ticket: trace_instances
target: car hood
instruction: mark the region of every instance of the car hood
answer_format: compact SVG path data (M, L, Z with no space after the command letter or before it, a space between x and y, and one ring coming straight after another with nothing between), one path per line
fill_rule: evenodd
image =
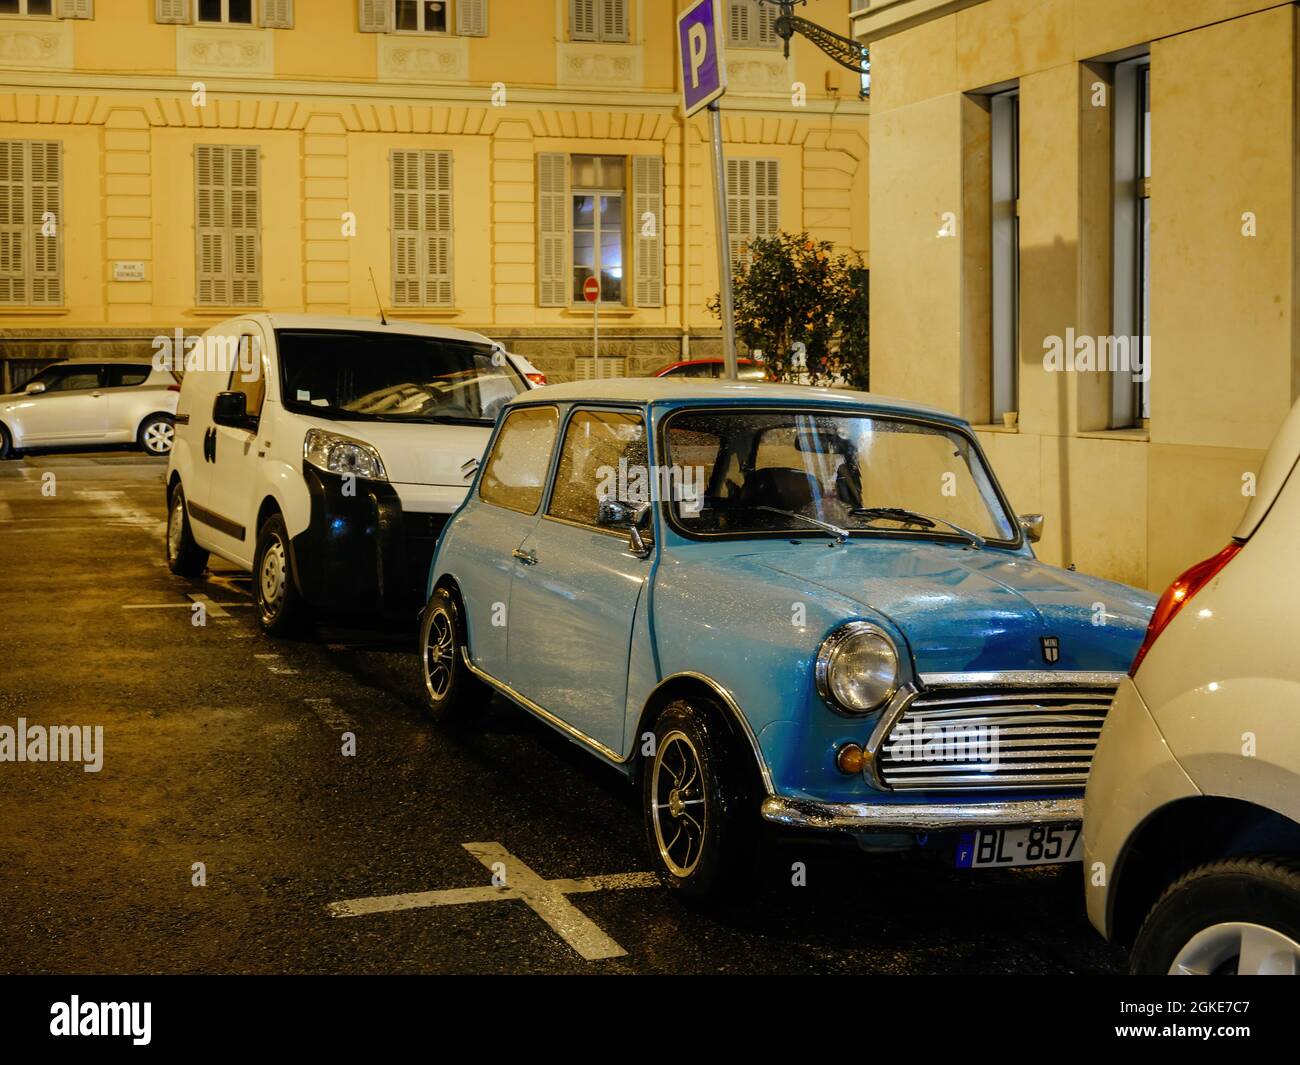
M844 595L893 623L910 645L917 672L978 672L1008 670L1126 670L1141 642L1156 600L1153 595L1127 586L1050 566L1029 556L992 549L974 550L954 545L911 540L854 540L837 548L796 556L773 552L750 557L749 563ZM1046 637L1055 637L1060 644L1055 662L1042 643Z
M390 481L394 483L467 487L472 479L474 468L470 463L481 459L492 430L491 425L411 424L359 420L346 422L334 421L319 427L369 443L379 451Z

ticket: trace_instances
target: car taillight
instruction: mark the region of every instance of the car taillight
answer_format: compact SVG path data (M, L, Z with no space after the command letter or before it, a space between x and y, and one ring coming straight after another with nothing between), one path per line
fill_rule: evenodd
M1147 653L1161 633L1197 592L1212 580L1241 549L1242 544L1234 539L1216 555L1192 566L1174 580L1159 599L1149 623L1144 640L1129 669L1129 677L1134 676Z
M525 375L529 381L538 386L545 386L547 383L547 379L545 374L538 372L530 372Z
M179 393L182 390L178 384L168 385L166 390Z

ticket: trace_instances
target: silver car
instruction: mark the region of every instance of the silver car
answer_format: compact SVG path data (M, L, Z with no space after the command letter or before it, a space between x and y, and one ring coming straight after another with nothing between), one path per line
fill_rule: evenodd
M31 378L20 393L0 396L0 459L26 448L53 448L134 442L148 454L162 457L170 453L174 434L174 417L179 396L179 383L168 369L156 369L149 360L107 362L71 360L50 365Z

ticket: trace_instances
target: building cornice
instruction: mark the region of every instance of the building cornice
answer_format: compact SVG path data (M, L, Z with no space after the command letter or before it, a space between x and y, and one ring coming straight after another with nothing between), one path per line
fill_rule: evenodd
M985 0L862 0L862 6L851 13L852 36L861 43L869 45L873 42L933 20L985 2Z

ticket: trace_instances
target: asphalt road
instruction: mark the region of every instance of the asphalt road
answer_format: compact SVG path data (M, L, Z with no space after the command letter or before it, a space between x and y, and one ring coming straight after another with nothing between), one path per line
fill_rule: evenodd
M246 577L220 562L199 582L172 577L163 563L163 464L126 451L70 455L39 454L0 464L0 724L103 726L103 769L88 774L80 764L0 762L0 971L15 973L702 973L1049 973L1122 971L1123 961L1085 922L1079 867L970 873L917 857L870 856L797 843L772 853L752 896L711 917L686 910L646 876L637 805L626 785L519 710L495 700L469 733L448 733L423 718L413 633L321 630L304 642L273 642L257 633ZM375 912L337 902L439 891ZM206 598L207 624L192 624L195 595ZM495 862L503 864L509 898L491 884ZM807 886L791 885L792 863L806 865ZM355 735L355 756L344 755L344 733Z

